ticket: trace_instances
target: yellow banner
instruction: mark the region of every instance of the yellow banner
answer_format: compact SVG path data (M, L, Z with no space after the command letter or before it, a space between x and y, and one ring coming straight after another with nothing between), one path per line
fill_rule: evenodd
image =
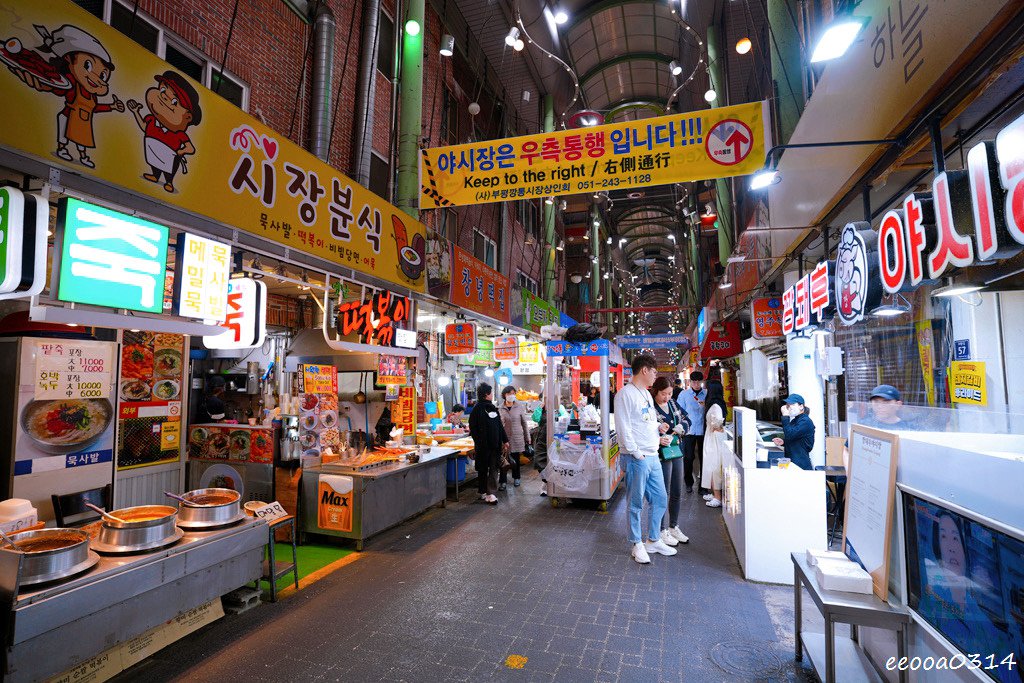
M335 263L417 291L424 291L425 227L368 190L186 76L120 33L66 0L8 0L0 14L0 92L0 144L82 175L89 175Z
M987 406L987 394L985 362L981 361L951 361L949 374L952 403L983 406Z
M424 150L421 156L421 207L431 208L631 188L750 174L762 168L767 150L765 137L767 110L762 101L734 106L620 123Z

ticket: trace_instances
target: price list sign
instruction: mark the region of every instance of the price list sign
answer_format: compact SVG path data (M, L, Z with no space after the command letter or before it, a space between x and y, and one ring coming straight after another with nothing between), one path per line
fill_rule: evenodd
M40 400L109 398L111 380L114 363L111 345L101 342L75 341L36 341L35 346L36 370L34 398Z
M302 391L306 393L315 394L337 394L338 390L337 368L333 366L306 364L302 364L301 368L303 383Z
M224 322L227 314L228 281L231 250L228 245L187 233L183 233L180 238L176 281L179 288L177 295L178 312L180 316L219 322Z

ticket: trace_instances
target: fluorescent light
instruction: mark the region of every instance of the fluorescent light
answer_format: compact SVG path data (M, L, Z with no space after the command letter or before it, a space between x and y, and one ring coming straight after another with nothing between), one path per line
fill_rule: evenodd
M405 30L408 35L413 36L417 36L420 32L420 24L416 21L411 19L405 23Z
M670 62L669 67L670 71L673 76L677 76L681 74L683 69L675 60Z
M781 177L777 170L773 169L762 169L753 176L750 181L749 189L754 191L766 188L780 181Z
M709 88L704 95L705 100L710 103L716 100L717 96L716 92L713 88Z
M968 283L963 283L959 284L952 284L942 287L936 289L931 292L931 297L952 297L975 292L984 289L984 285L980 285Z
M555 23L560 25L565 24L569 20L569 16L567 12L563 9L557 9L554 15L554 19Z
M509 47L513 47L519 38L519 30L517 27L513 26L509 31L505 38L505 42Z
M866 17L855 17L847 15L836 18L824 31L813 49L810 62L815 63L832 60L842 56L846 53L868 21Z
M453 36L449 34L444 34L441 39L440 54L445 57L449 57L453 56L455 40Z
M882 317L895 317L909 312L909 310L900 306L886 304L888 305L883 305L876 308L871 311L871 316Z

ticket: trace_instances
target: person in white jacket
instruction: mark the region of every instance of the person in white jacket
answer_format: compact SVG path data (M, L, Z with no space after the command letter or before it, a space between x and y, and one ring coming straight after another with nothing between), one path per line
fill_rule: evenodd
M658 455L659 448L670 443L671 437L662 434L668 429L660 427L650 389L657 376L657 364L652 356L641 354L632 361L633 379L615 396L615 424L620 448L619 457L625 459L625 464L629 504L628 519L628 539L631 545L631 554L636 563L649 564L651 552L669 556L677 554L676 549L669 546L660 538L660 524L667 507L667 495L661 466ZM643 543L642 514L645 498L650 506L647 543Z
M721 507L722 487L724 455L726 450L724 426L727 407L724 398L724 388L721 382L712 380L707 383L705 427L701 482L710 489L711 493L704 496L707 506L712 508Z

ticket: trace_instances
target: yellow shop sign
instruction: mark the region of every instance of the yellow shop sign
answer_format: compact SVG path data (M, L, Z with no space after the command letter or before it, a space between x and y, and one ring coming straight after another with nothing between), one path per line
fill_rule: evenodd
M430 208L632 188L750 174L762 168L765 159L767 108L764 102L753 103L592 127L428 149L421 156L421 207Z
M127 37L66 0L13 0L0 17L0 90L0 145L79 174L93 177L387 281L417 291L424 291L425 231L422 224L164 62Z
M981 361L952 361L949 372L951 396L952 403L983 406L987 406L987 396L985 362Z

